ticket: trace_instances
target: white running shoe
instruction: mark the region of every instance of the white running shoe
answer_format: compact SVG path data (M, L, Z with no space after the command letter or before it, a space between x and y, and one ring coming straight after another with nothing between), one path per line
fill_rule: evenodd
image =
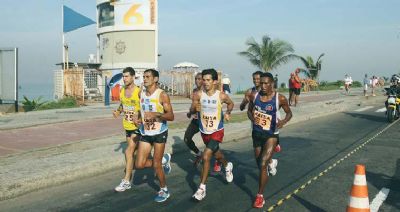
M233 168L233 164L230 162L228 162L227 166L225 168L226 179L228 183L232 182L233 180L233 171L232 173Z
M172 168L171 167L170 160L171 162L171 154L167 153L165 155L164 153L162 160L162 164L164 171L165 174L169 174L170 173Z
M204 188L205 189L201 188L197 188L199 189L195 192L193 196L192 196L195 200L200 201L205 198L206 194L206 189Z
M278 164L278 160L276 159L271 159L271 163L268 164L268 172L273 176L275 176L277 172L277 168L276 168Z
M115 186L115 191L120 192L122 192L131 188L131 184L130 182L125 180L126 179L122 179L121 183L116 187Z

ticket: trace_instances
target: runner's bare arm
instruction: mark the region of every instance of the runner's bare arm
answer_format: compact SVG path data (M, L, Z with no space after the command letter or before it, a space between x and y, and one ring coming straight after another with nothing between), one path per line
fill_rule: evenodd
M248 103L249 103L249 99L251 94L251 89L248 89L245 93L244 99L242 101L240 105L240 110L243 111Z
M190 113L192 114L196 114L194 113L200 112L200 97L199 93L195 93L197 94L193 96L192 103L190 109Z
M247 114L248 117L251 122L254 122L253 109L254 111L254 95L250 95L249 99L249 103L248 107Z
M174 115L172 107L169 96L168 95L164 90L160 95L161 104L162 104L164 109L164 113L162 115L161 112L158 116L161 120L168 121L173 121L174 119Z
M225 120L229 121L230 119L231 113L234 107L234 103L233 102L228 95L224 93L220 93L221 103L223 103L227 104L227 109L224 115Z
M286 114L284 119L282 120L278 120L278 128L282 128L292 117L292 112L290 108L287 100L286 97L280 94L279 95L279 108L283 108Z
M113 115L115 119L116 118L121 114L123 110L123 107L122 102L117 109L118 110L113 111Z

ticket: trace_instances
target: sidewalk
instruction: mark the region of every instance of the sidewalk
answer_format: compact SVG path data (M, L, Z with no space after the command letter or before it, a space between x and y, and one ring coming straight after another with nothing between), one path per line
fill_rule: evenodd
M124 151L126 144L122 129L120 127L116 135L107 134L107 136L92 138L89 133L87 138L71 142L66 141L67 144L60 142L55 146L53 142L46 147L42 148L29 149L22 152L0 157L0 165L2 168L0 172L0 200L11 198L34 190L67 182L84 177L106 172L112 169L124 166ZM294 114L293 118L288 124L293 124L314 118L358 107L365 104L371 104L385 101L383 96L368 99L358 96L343 96L333 100L314 102L304 102L297 107L292 109ZM224 142L230 142L250 135L250 125L249 121L243 121L245 122L226 124L226 131ZM184 151L188 151L183 141L183 136L185 129L170 129L169 134L166 151L172 153L178 153ZM106 129L95 129L91 124L84 128L79 125L74 129L84 132L93 132L98 133ZM196 144L203 148L199 135L195 135ZM31 127L33 128L15 129L16 130L32 130L40 127ZM69 136L79 139L79 132L74 135ZM33 138L23 136L28 143ZM109 119L118 122L114 125L121 126L119 120ZM58 140L62 138L56 134L54 140ZM54 127L53 125L44 125L45 128ZM62 125L67 128L66 122ZM82 121L74 124L82 123L86 121ZM309 96L315 98L314 94ZM100 120L95 120L95 122L100 122ZM59 129L60 133L64 129Z

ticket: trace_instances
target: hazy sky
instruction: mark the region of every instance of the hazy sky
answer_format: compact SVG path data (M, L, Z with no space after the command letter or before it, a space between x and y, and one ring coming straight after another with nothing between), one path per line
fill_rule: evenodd
M292 44L296 54L315 58L324 52L321 79L326 80L342 79L345 73L350 73L357 80L361 80L364 73L387 76L400 71L400 1L396 0L309 0L305 1L287 0L276 1L268 0L212 0L195 1L191 0L159 0L159 53L162 54L159 66L161 70L169 69L178 62L187 61L196 63L202 68L214 67L227 73L232 77L234 88L251 86L250 74L258 69L236 53L246 49L245 41L252 36L258 41L267 33L272 39L279 38ZM62 60L61 27L61 7L62 3L95 20L96 8L96 0L25 0L21 1L9 0L2 0L0 11L0 47L18 47L20 51L20 80L22 84L29 82L36 83L52 83L53 71L58 68L54 65ZM89 53L96 53L96 31L95 24L66 34L70 50L70 61L87 62ZM273 72L278 73L280 82L287 81L287 76L297 67L302 67L301 61L293 61L279 68Z

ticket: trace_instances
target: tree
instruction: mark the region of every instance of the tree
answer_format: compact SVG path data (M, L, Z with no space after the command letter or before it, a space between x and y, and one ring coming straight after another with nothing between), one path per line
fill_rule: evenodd
M325 55L324 54L323 52L318 58L314 64L314 62L313 58L311 56L307 56L306 58L299 56L298 57L303 63L306 69L300 69L300 71L306 75L308 77L314 80L318 79L319 77L319 72L321 68L321 64L322 62L321 58Z
M265 72L269 72L275 69L279 66L288 62L292 59L299 57L293 54L294 50L291 44L290 44L285 41L277 39L272 40L268 35L263 35L261 43L257 43L253 37L247 40L246 43L248 47L246 51L239 52L238 54L245 57L249 59L250 63L265 71Z

